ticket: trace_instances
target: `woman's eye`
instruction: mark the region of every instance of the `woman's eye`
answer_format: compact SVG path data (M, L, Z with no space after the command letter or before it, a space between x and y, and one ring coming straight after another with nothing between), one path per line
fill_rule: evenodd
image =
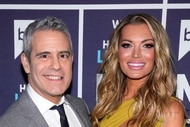
M124 43L120 45L124 48L128 48L131 47L131 44L127 43Z
M154 47L154 44L145 44L144 47L146 48L150 48Z

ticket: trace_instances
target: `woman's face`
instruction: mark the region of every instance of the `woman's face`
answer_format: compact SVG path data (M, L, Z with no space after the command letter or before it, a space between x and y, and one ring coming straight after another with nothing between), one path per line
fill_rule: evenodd
M128 78L128 79L139 80L146 79L149 74L153 68L154 64L155 55L154 51L154 41L150 31L147 25L145 24L131 24L127 25L122 29L120 38L119 43L119 49L118 54L120 67L122 71Z

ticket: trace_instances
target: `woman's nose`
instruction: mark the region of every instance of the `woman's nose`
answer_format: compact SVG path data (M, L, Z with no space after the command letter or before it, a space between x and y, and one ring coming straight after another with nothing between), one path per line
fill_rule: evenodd
M135 47L133 50L132 57L136 58L140 58L141 56L141 49L139 47Z

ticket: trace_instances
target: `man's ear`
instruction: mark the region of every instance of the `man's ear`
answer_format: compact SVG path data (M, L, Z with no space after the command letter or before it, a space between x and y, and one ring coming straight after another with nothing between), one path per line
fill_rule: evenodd
M21 62L23 67L25 71L25 73L28 73L26 74L30 73L30 64L28 59L26 55L24 54L26 53L22 53L21 56Z
M74 55L71 56L72 61L73 63Z

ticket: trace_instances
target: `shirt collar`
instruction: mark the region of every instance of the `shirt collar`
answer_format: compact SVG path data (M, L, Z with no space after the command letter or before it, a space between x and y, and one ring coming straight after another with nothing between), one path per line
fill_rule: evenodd
M27 89L27 91L29 95L32 99L35 104L38 108L41 113L42 114L43 114L48 111L51 107L55 105L55 104L41 96L29 85L31 84L28 84ZM60 102L60 104L64 103L65 104L69 104L67 100L66 101L65 96L63 96Z

